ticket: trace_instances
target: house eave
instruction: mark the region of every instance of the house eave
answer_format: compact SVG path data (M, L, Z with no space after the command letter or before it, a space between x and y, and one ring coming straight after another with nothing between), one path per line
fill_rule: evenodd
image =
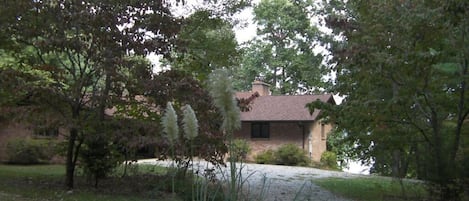
M241 122L247 122L245 123L256 122L267 122L284 123L288 123L305 122L313 122L316 120L267 120L263 119L265 120L241 120Z

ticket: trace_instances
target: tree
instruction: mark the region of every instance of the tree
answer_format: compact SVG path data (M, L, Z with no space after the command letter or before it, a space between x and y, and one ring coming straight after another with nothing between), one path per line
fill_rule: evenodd
M49 84L44 86L39 86L28 92L28 99L34 99L36 106L40 105L53 109L62 116L64 124L69 131L66 159L66 184L67 188L73 188L73 177L80 147L83 142L83 123L91 118L84 111L92 109L101 120L104 116L104 108L110 104L111 97L122 95L115 93L118 89L124 87L118 80L123 69L130 67L123 65L123 58L131 52L138 55L154 52L163 54L169 52L170 42L178 30L179 20L171 15L168 6L160 1L138 1L133 2L121 1L33 1L23 0L14 2L5 2L0 9L1 17L0 49L4 49L19 52L25 49L31 49L34 54L22 55L26 58L18 58L19 65L26 64L35 70L45 73Z
M321 80L324 73L321 63L322 61L322 56L315 54L313 50L317 43L315 42L318 38L318 29L311 23L313 3L309 1L293 0L264 0L254 7L255 20L258 25L257 38L253 40L249 46L245 48L245 53L243 57L242 67L240 74L242 74L240 87L244 88L258 76L264 77L267 82L271 83L274 87L273 92L283 94L310 93L322 87Z
M469 113L468 85L468 36L469 26L463 19L468 17L468 3L461 1L434 1L332 1L325 5L325 19L334 34L327 42L333 57L331 61L331 70L337 73L337 78L331 90L346 97L343 104L334 110L339 128L345 130L352 143L358 144L355 149L367 159L375 160L374 169L380 172L390 172L396 176L405 176L412 169L418 177L438 185L437 192L440 200L458 200L463 189L464 173L463 154L462 132Z
M158 74L146 83L145 92L148 98L148 102L155 106L160 106L164 105L168 102L172 102L174 109L179 113L184 105L191 105L196 115L199 122L199 134L194 138L190 140L184 140L181 135L176 151L176 156L181 157L175 160L183 160L185 156L189 158L186 147L190 147L190 143L193 143L193 155L215 164L223 163L223 159L227 149L224 143L223 135L220 131L220 125L221 117L218 113L217 109L213 106L213 101L207 90L203 88L201 83L191 76L183 72L175 70L170 70ZM163 158L167 156L163 151L168 150L168 144L160 141L156 144L158 155ZM181 113L177 116L183 116Z
M237 64L238 53L236 40L232 25L228 21L216 16L209 10L198 10L188 17L183 24L173 53L169 62L171 68L191 74L196 78L203 83L207 80L209 74L215 69L223 67L234 68Z

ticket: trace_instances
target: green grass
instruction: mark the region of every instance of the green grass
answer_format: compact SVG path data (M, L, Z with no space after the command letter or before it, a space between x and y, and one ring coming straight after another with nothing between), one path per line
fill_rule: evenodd
M0 165L0 177L5 178L28 177L56 177L63 176L65 172L65 167L62 165L33 165L29 166L15 165Z
M45 200L82 201L128 201L163 200L182 200L177 197L168 194L168 179L164 175L166 172L166 168L147 165L140 165L127 170L127 176L122 178L123 169L119 168L112 177L102 180L98 188L94 188L92 182L91 183L83 177L77 176L75 180L76 188L72 191L65 190L63 183L66 168L62 165L39 165L29 166L7 165L0 165L0 200L5 201L41 201Z
M382 177L368 177L364 178L327 178L314 180L313 182L322 187L334 193L353 200L360 201L393 201L414 200L412 201L425 200L428 198L424 183L404 180L402 189L399 180L394 180L390 178ZM402 190L405 189L405 197Z

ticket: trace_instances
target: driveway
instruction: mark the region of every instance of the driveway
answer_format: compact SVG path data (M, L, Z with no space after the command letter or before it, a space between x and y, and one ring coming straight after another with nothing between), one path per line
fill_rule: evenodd
M267 201L279 201L302 200L329 201L350 201L335 195L324 189L314 184L314 179L330 177L336 177L345 178L358 177L361 175L343 172L331 171L305 167L282 166L276 165L248 164L241 164L237 163L237 167L241 168L241 172L244 183L244 194L248 194L250 198L257 198L254 200L260 200L259 197ZM229 168L223 167L215 168L210 164L198 161L194 165L195 172L203 172L206 168L211 168L215 169L215 174L218 180L227 181L229 177ZM154 159L141 160L137 163L144 164L151 164L163 166L167 166L171 165L171 161L158 161Z

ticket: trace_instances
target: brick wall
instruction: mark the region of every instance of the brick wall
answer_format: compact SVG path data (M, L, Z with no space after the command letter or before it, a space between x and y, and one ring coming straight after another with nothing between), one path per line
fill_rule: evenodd
M251 138L251 122L243 122L241 130L235 132L235 137L247 140L250 144L251 148L251 152L247 160L253 160L254 156L263 151L270 149L274 150L283 145L288 143L292 143L303 149L308 153L311 148L311 157L313 161L320 161L321 154L326 150L326 141L327 135L331 130L333 126L326 124L323 127L320 122L298 124L298 122L270 122L270 138ZM303 129L305 133L303 136ZM323 136L321 132L325 133ZM311 145L307 144L311 142Z
M8 160L6 152L6 147L9 140L9 139L14 138L25 138L29 137L38 139L43 138L44 140L44 137L39 136L35 136L33 130L29 127L23 124L14 123L10 123L8 124L1 124L0 127L0 162L5 162ZM56 138L51 138L45 137L45 139L52 139L63 140L64 138L64 133L67 131L61 127L59 130L59 136ZM55 162L59 162L63 161L63 159L59 157L54 157Z
M251 153L248 159L252 160L254 156L263 151L270 149L274 150L284 144L291 143L295 144L301 148L303 148L303 140L302 127L296 122L281 123L271 122L270 125L270 138L251 138L251 123L243 122L241 130L235 133L235 137L244 139L250 142L251 148ZM305 141L308 135L305 132ZM307 148L306 143L304 148Z
M18 124L4 124L0 126L0 162L3 162L7 160L6 151L6 147L7 143L10 138L22 137L26 137L31 135L32 134L31 130L27 129L25 126Z
M329 134L332 129L332 125L328 124L324 124L319 121L317 121L312 124L310 128L311 132L311 147L312 145L311 157L313 161L319 162L321 158L322 153L327 150L325 149L327 148L326 143L327 135Z

